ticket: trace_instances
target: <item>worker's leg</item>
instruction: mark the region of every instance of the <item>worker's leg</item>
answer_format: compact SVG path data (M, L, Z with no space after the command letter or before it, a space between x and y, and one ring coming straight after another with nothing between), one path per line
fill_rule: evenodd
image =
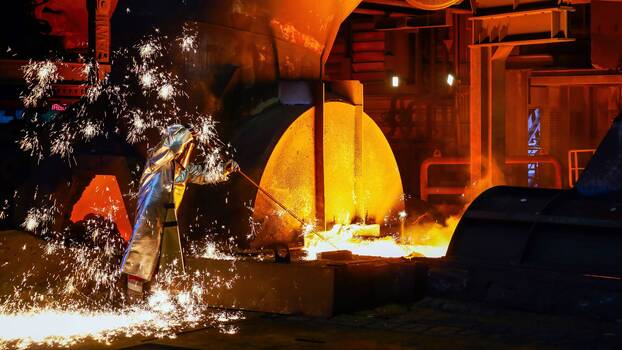
M122 272L127 275L127 292L129 297L133 299L142 299L146 285L153 277L159 260L162 229L162 223L164 219L165 210L162 204L146 207L137 217L132 238L129 243L123 262Z
M176 219L175 209L173 205L169 205L171 208L167 208L166 221L165 219L162 235L161 253L159 263L159 274L172 277L180 275L184 273L184 262L178 226Z

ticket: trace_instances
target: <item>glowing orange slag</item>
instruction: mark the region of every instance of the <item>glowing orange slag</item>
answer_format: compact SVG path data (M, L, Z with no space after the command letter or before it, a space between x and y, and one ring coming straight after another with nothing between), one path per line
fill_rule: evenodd
M77 203L73 207L70 219L74 223L84 219L89 214L95 214L107 218L115 223L122 237L127 241L131 236L132 230L118 183L115 176L111 175L96 175L90 183L85 189Z
M318 234L311 232L311 228L305 233L304 248L307 253L307 259L316 259L318 253L337 250L350 250L354 255L389 257L395 258L400 257L414 257L418 256L433 257L440 257L445 255L453 232L459 220L459 217L450 217L444 225L436 223L415 225L404 228L403 232L398 237L390 236L380 237L379 225L334 225L332 229ZM377 227L377 234L369 235L370 227Z

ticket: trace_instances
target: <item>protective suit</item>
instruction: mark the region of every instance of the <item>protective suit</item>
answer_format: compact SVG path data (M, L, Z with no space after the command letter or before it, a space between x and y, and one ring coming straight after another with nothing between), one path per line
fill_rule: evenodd
M158 146L152 150L140 180L136 217L132 236L123 260L122 272L147 281L151 280L159 260L167 257L183 269L183 260L176 219L176 212L182 199L187 182L202 184L214 183L225 180L226 176L215 177L211 175L200 166L188 163L194 146L192 133L182 125L175 124L168 127L165 136ZM165 234L163 242L163 231Z

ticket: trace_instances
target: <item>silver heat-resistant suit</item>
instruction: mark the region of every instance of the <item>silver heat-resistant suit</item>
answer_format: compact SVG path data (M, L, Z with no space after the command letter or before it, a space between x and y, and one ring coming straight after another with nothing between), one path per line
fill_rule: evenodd
M133 234L123 260L122 272L148 281L152 279L161 254L167 254L167 248L179 253L179 258L182 259L180 242L176 224L176 213L184 193L187 182L198 184L209 184L226 180L225 176L215 177L200 166L188 163L194 146L192 133L184 126L176 124L168 127L162 141L151 151L140 180L136 216L136 221L133 228ZM162 233L167 225L175 225L176 238L170 239L165 245L162 241ZM170 214L174 214L171 221ZM183 270L183 260L181 264Z

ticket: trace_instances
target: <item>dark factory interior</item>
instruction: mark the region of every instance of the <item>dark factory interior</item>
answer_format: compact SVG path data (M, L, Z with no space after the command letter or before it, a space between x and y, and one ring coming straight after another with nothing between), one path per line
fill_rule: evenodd
M0 349L622 349L622 0L6 0L0 18Z

